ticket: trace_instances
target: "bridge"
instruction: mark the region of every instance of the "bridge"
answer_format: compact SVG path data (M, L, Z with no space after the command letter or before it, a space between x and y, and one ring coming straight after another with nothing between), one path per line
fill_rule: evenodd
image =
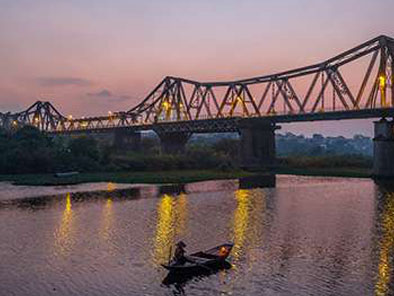
M375 172L379 175L394 174L394 165L388 167L386 158L382 159L376 156L392 154L394 159L394 149L388 140L393 139L393 123L385 119L394 117L394 39L381 35L317 64L268 75L239 80L215 82L201 82L178 77L167 76L136 106L126 111L110 112L103 116L75 118L63 115L49 102L38 101L26 110L16 113L0 113L0 126L11 131L25 125L33 125L43 131L53 134L108 133L113 132L121 142L126 138L139 142L142 130L153 130L159 135L163 150L171 153L181 151L192 133L239 132L241 136L241 152L242 162L246 168L273 166L275 155L275 147L274 132L280 123L287 123L303 121L330 120L365 118L377 118L384 119L375 124Z

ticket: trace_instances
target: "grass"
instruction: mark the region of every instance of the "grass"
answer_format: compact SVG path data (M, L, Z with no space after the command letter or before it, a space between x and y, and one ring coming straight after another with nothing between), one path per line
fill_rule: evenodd
M368 168L349 167L333 168L335 167L317 168L306 168L284 167L280 167L272 171L278 174L302 175L305 176L325 176L338 177L361 178L371 178L372 174L372 170Z
M68 185L92 182L102 182L125 183L133 184L138 183L156 184L175 183L185 183L210 180L225 179L234 179L254 175L254 173L239 170L229 171L205 170L176 170L172 171L146 172L111 172L89 173L83 173L73 176L61 178L58 178L51 174L8 175L0 175L0 181L9 181L16 185L28 185L32 186L45 185Z
M146 172L111 172L89 173L83 173L73 176L61 178L57 178L51 174L6 175L0 175L0 181L9 181L16 185L31 185L29 186L49 185L53 186L60 185L68 185L92 182L108 182L133 184L140 183L152 184L187 183L201 181L224 179L234 179L261 174L263 172L250 172L239 170L228 171L208 170L174 170L172 171ZM371 178L371 170L366 168L353 168L349 167L339 168L306 168L280 167L272 171L272 173L281 174L312 176L329 176L342 177L367 178Z

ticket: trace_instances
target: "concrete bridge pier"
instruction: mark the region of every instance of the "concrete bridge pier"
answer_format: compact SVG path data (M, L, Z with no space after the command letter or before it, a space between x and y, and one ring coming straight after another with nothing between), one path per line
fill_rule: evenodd
M374 148L373 169L373 173L374 177L379 178L394 178L394 120L389 121L384 118L374 123Z
M246 119L239 122L238 127L240 135L240 159L242 168L248 170L258 170L267 169L273 167L276 161L275 142L275 131L281 127L276 126L273 122L265 120L253 119Z
M187 132L170 132L156 131L156 132L160 139L161 153L170 154L177 154L184 153L187 141L189 140L192 134L193 133Z
M115 149L124 150L131 150L137 152L141 150L141 138L142 140L141 132L136 132L131 130L123 129L118 129L120 130L115 130L114 135L113 146L114 144Z

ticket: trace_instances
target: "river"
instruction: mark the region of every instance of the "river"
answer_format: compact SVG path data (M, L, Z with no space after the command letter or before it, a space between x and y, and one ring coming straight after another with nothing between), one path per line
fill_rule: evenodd
M88 184L58 188L54 187L19 187L0 182L0 295L233 295L394 295L394 194L389 189L375 184L372 180L364 179L277 176L275 188L240 189L238 180L191 183L181 188L167 186L102 184ZM180 283L162 284L167 273L159 264L167 261L171 246L180 239L187 243L187 251L203 250L228 241L235 242L230 259L233 268L203 277L197 277Z

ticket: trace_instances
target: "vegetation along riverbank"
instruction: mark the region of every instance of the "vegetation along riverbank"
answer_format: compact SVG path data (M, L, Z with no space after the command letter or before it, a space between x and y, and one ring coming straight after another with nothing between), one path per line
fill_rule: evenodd
M225 179L237 179L261 174L263 172L250 172L239 170L226 171L204 170L177 170L175 171L143 172L113 172L85 173L63 178L58 178L51 174L26 174L0 175L0 181L9 181L16 185L27 185L31 186L52 185L68 185L95 182L106 182L136 184L165 184L172 183L181 184L201 181ZM308 169L286 168L279 168L271 171L270 173L311 176L325 176L342 177L365 178L370 177L370 170L355 168L327 169Z
M261 173L244 171L240 168L239 153L239 140L236 134L224 134L192 137L183 154L172 155L160 153L159 139L152 133L144 135L141 144L141 152L133 152L127 149L116 149L110 141L100 141L90 136L69 137L59 136L51 137L32 127L24 127L13 133L0 132L0 181L11 181L16 184L35 185L56 185L103 181L123 183L183 183L215 179L234 179ZM291 134L277 135L277 166L269 172L284 174L355 177L370 177L372 162L372 140L366 137L356 135L352 140L341 137L325 137L318 135L308 138ZM55 172L79 171L79 174L56 179ZM352 154L345 153L352 150Z

